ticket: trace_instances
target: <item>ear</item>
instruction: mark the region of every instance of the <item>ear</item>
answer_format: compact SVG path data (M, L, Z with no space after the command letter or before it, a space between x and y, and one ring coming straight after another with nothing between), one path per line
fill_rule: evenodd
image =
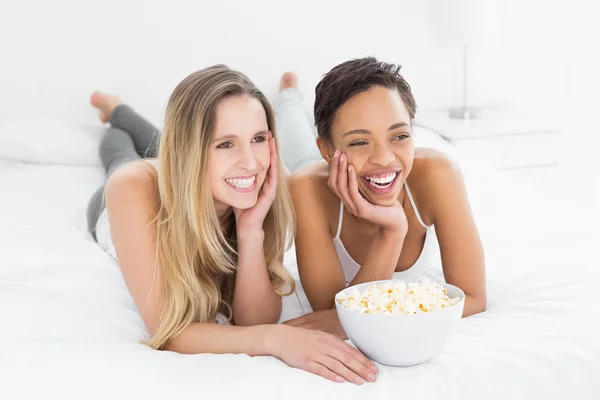
M331 166L333 157L335 150L332 145L329 141L321 137L318 137L316 141L322 157L327 163L330 167Z

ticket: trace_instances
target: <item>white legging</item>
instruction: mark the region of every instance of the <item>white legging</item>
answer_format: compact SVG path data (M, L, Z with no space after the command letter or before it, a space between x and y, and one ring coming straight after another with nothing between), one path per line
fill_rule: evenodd
M303 101L303 97L299 90L295 88L288 88L279 93L273 104L277 118L277 130L279 137L280 150L282 158L287 167L292 173L298 169L308 164L313 163L322 159L321 155L316 144L316 131L311 117Z

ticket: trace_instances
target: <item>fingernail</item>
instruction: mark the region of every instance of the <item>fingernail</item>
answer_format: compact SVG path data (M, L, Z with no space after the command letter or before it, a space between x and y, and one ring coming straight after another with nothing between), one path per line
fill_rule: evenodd
M362 378L358 377L355 380L356 383L359 384L359 385L364 383L364 380Z
M341 162L342 161L345 161L345 156L343 153L340 157Z
M344 380L342 377L338 376L335 378L337 382L341 383L345 381Z
M368 380L372 382L375 381L375 375L373 374L368 374L367 377Z
M340 150L336 150L334 153L334 157L338 157L340 152L338 151Z
M374 373L378 373L379 371L378 369L374 364L371 368L371 369Z

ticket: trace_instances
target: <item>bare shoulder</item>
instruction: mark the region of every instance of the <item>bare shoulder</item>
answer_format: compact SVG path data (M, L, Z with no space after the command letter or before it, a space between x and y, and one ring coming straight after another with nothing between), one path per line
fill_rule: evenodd
M415 148L415 156L412 170L410 175L420 179L425 179L438 178L441 176L449 174L460 174L459 164L446 153L440 150L431 148Z
M154 209L158 208L159 201L158 190L158 176L155 168L147 162L143 161L135 161L124 165L117 169L109 178L106 184L106 195L107 207L114 205L120 206L135 201L138 205L140 201Z
M429 148L416 148L413 166L407 181L413 195L420 211L429 216L430 221L435 218L435 214L436 204L448 197L453 192L464 190L464 179L458 162L447 154L440 150Z
M289 178L289 186L293 197L310 198L322 198L331 192L328 188L327 183L329 176L329 167L323 163L316 163L304 167L294 172Z

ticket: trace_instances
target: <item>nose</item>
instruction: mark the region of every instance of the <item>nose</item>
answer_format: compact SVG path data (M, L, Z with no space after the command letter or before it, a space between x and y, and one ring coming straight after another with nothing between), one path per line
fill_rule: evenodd
M384 167L390 164L395 159L395 155L391 148L387 146L383 145L376 145L370 157L370 162L377 165L384 166Z
M252 147L249 145L245 146L241 146L239 151L238 158L237 166L242 169L252 172L256 170L258 164L257 159Z

